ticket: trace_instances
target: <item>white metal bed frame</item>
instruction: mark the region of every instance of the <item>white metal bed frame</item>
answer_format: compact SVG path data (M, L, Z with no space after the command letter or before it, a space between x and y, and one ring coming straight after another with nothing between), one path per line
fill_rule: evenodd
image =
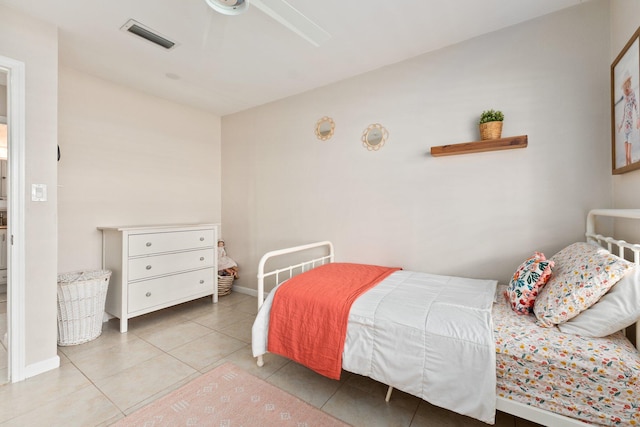
M264 290L265 278L274 277L275 283L279 284L295 275L327 263L334 262L335 257L333 244L329 240L315 243L267 252L260 260L258 270L258 310L263 305L265 294ZM628 250L633 254L633 262L640 267L640 244L635 244L596 233L596 217L635 219L640 220L640 209L597 209L589 211L585 235L588 242L592 242L606 248L613 253L616 247L620 257L624 258ZM544 425L559 427L569 427L582 426L586 425L581 421L498 396L496 403L496 409L515 416ZM266 263L271 259L281 256L323 247L327 247L327 255L319 257L287 267L265 272ZM640 321L636 325L636 348L640 349ZM257 356L257 363L260 367L264 365L263 356ZM393 388L389 387L385 399L389 401Z
M614 253L614 246L618 248L618 256L625 259L625 252L630 251L633 255L633 261L636 266L640 266L640 244L629 243L623 240L614 239L613 237L607 237L600 234L596 234L596 230L595 217L600 216L611 218L634 219L640 219L640 209L596 209L590 211L587 218L587 225L585 234L587 241L595 243L603 247L607 248L609 252ZM636 348L640 350L640 322L636 322L636 327L635 342Z

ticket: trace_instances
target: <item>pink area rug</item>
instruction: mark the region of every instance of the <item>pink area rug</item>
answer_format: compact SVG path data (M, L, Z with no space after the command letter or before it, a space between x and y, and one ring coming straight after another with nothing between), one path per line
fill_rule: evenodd
M218 367L112 425L117 427L132 426L150 427L167 426L205 426L228 427L290 426L295 427L338 426L343 427L349 425L340 421L299 399L262 380L247 373L230 362Z

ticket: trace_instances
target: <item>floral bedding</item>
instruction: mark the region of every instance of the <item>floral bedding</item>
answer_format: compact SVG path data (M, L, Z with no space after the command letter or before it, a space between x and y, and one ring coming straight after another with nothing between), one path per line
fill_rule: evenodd
M509 399L598 425L640 425L640 354L620 332L604 338L586 338L560 332L556 327L544 328L536 325L536 318L533 314L516 316L503 296L500 289L493 311L494 333L496 348L497 395Z

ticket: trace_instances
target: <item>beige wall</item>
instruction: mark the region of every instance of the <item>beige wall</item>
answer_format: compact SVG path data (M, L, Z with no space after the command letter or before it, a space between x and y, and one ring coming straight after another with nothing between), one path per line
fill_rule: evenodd
M58 78L56 29L0 6L0 54L27 63L26 184L43 183L48 185L49 202L27 202L26 347L27 365L47 360L56 356L56 272L99 267L100 255L98 225L181 222L216 222L222 217L228 253L241 264L240 286L255 287L255 266L264 251L287 245L329 238L336 243L339 260L383 263L439 273L506 279L521 259L535 249L551 253L567 243L581 238L587 209L611 206L611 186L609 140L609 64L638 25L639 6L636 0L611 1L611 31L609 25L609 2L597 0L295 97L223 118L223 139L219 117L168 102L62 67ZM500 108L506 113L505 135L529 135L528 149L431 159L429 146L476 140L475 117L486 108ZM612 178L616 207L637 207L638 171ZM360 134L368 124L381 121L390 131L390 140L380 152L370 153L359 144ZM330 114L337 123L335 138L321 143L312 133L317 118ZM62 162L54 162L59 127ZM221 213L221 179L224 184Z
M219 222L221 215L220 151L220 118L202 111L155 98L66 68L58 69L57 29L0 5L0 54L24 62L26 66L26 185L27 189L26 224L26 361L27 367L44 363L48 368L57 356L56 281L58 272L100 267L100 237L96 225ZM31 183L47 184L48 202L29 202ZM62 151L62 161L56 162L56 148L59 141ZM61 117L58 123L58 103Z
M325 239L335 242L338 260L396 265L413 270L507 280L521 261L537 249L551 254L569 243L583 239L586 213L591 208L612 206L608 140L609 130L609 2L597 0L436 51L307 93L223 118L223 223L228 252L240 264L241 274L236 285L255 289L255 275L259 257L268 250ZM505 112L504 136L528 134L530 146L526 149L435 158L428 154L430 146L478 140L475 121L482 110L497 107ZM389 141L378 153L364 150L359 138L368 124L380 122L390 131ZM335 137L325 142L317 140L312 130L317 120L326 114L336 121Z
M612 63L640 25L640 2L636 0L616 0L611 2L611 46L610 63ZM625 174L613 176L613 184L614 206L617 208L640 208L640 170L636 170ZM619 233L626 239L632 241L640 241L640 230L637 225L628 222L619 224ZM610 136L607 141L611 141Z
M24 284L11 284L25 287L25 319L26 323L25 352L27 371L31 373L29 366L57 358L56 286L57 276L57 177L56 164L58 79L58 42L56 27L32 19L0 5L0 55L24 62L26 71L26 145L25 149L26 211L25 221L26 275ZM48 185L48 202L30 202L30 188L33 183Z
M101 235L96 226L168 224L179 223L220 223L221 214L220 118L207 112L157 98L62 66L59 77L59 142L62 155L58 164L59 194L58 215L59 248L58 267L60 272L101 268Z

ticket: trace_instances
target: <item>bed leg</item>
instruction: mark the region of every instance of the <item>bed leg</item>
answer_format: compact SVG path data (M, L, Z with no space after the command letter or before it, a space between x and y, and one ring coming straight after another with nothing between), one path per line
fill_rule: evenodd
M391 386L389 386L388 389L385 399L386 402L389 402L390 400L391 395L393 390L393 387Z
M257 357L257 365L258 367L262 367L264 365L263 356L261 355Z

